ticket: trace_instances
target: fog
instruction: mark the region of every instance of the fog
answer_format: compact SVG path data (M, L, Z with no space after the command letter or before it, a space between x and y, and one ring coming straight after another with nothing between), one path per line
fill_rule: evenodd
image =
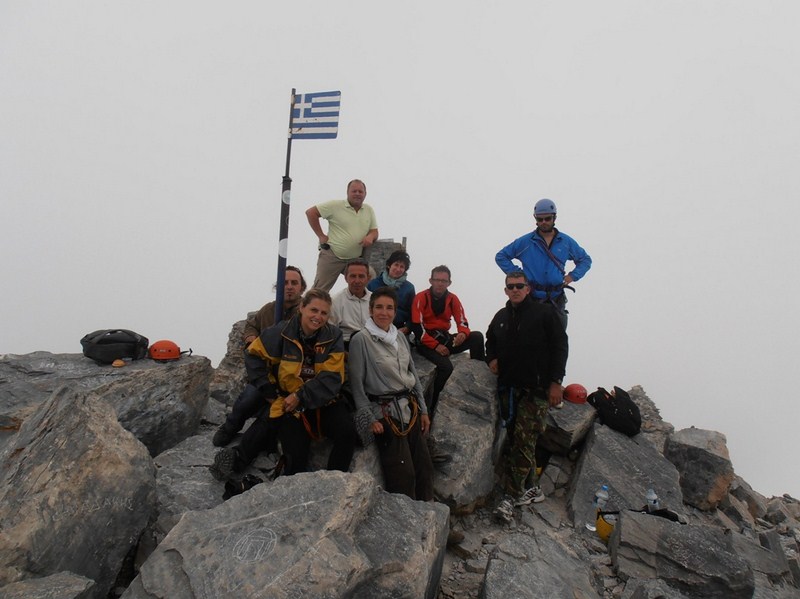
M342 90L342 109L337 140L294 141L291 168L293 183L288 260L314 279L316 242L303 213L310 205L344 196L348 179L364 179L382 238L407 238L412 264L408 278L422 291L434 265L447 263L473 329L484 330L505 299L494 254L533 226L532 204L547 196L560 208L557 225L589 251L595 264L570 297L568 380L591 388L641 384L675 428L695 426L724 432L736 472L765 495L800 492L795 464L798 411L793 368L800 330L791 260L796 258L800 147L800 39L796 34L800 5L787 1L759 3L736 1L645 3L630 1L559 3L408 2L393 8L370 2L285 4L185 2L4 2L0 4L0 235L2 295L1 353L78 352L82 335L100 328L128 327L154 340L168 338L219 363L232 324L274 297L281 181L284 172L290 92Z

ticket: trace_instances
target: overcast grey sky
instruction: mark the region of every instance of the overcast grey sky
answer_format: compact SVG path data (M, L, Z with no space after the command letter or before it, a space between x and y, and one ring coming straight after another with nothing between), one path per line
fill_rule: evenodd
M503 301L503 278L493 259L497 250L532 227L532 203L545 196L558 203L560 229L579 240L595 261L571 298L569 380L591 387L641 384L676 429L692 425L726 433L735 470L763 494L800 493L796 456L799 414L794 363L799 354L796 269L800 146L800 37L800 4L794 1L548 2L408 2L395 6L372 2L236 3L187 2L24 2L0 1L0 147L1 353L78 352L81 336L98 328L129 327L153 339L167 338L219 362L232 323L273 298L281 182L284 167L290 92L342 90L339 139L293 143L289 260L313 280L316 240L302 214L309 205L343 196L348 179L365 179L382 237L407 238L412 264L409 277L421 291L434 264L447 263L474 329L484 330Z

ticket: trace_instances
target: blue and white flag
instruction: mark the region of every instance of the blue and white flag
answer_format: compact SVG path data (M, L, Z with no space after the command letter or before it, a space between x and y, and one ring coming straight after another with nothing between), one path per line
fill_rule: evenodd
M294 105L292 109L292 122L290 133L291 139L333 139L337 137L341 92L336 91L295 94Z

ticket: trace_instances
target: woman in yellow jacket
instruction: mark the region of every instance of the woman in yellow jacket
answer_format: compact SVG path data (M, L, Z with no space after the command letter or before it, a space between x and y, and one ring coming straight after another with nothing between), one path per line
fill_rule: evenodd
M265 330L248 346L245 356L248 381L262 393L267 403L244 435L239 447L223 449L215 460L215 466L219 472L212 471L217 478L226 478L233 471L241 471L264 447L269 436L277 432L286 460L284 474L291 474L306 471L311 440L326 437L334 442L328 462L328 469L347 471L353 456L357 435L351 414L343 403L336 400L344 379L344 347L341 330L328 323L332 300L327 292L319 289L311 289L304 296L296 315ZM225 450L230 452L226 459L218 459Z

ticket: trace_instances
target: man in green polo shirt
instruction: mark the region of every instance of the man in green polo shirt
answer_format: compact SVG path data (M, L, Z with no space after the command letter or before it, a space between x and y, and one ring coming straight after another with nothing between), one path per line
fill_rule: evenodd
M373 244L378 236L377 221L372 207L364 202L367 194L365 185L362 180L354 179L347 184L347 200L334 200L313 206L305 211L310 226L319 239L319 251L316 275L312 287L329 291L334 285L339 275L343 273L348 262L355 258L364 257L364 251ZM324 233L321 226L320 219L328 220L328 234Z

